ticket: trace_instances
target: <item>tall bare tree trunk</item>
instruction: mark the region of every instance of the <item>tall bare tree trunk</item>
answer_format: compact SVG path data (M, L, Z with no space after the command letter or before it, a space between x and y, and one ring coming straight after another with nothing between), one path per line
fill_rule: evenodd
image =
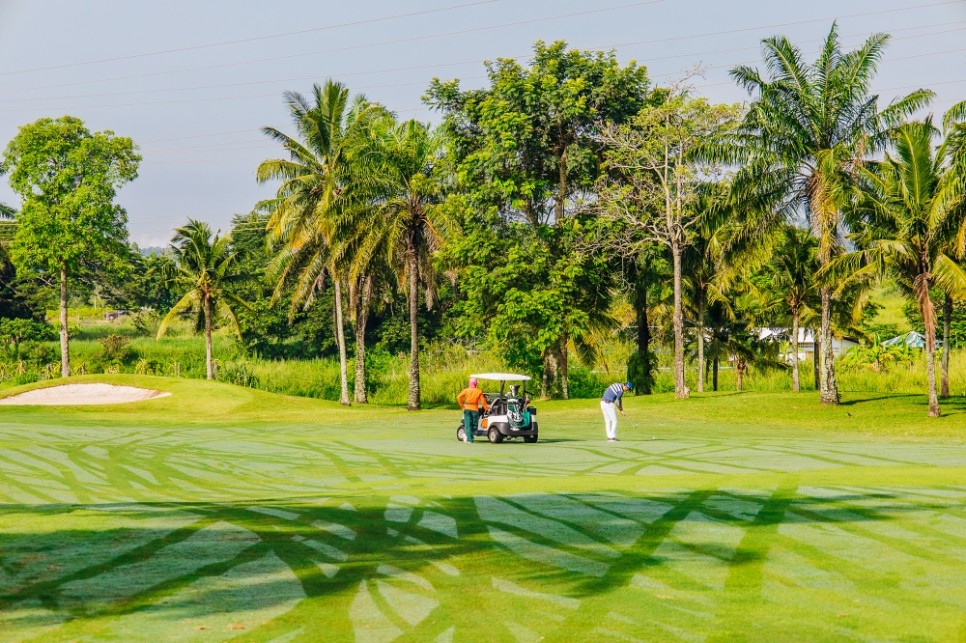
M820 386L820 370L819 366L820 346L821 346L817 332L813 330L813 357L812 364L814 384L816 390L819 390Z
M419 277L416 250L411 241L410 247L407 251L407 255L409 278L409 309L411 333L411 351L409 373L409 391L408 410L419 410L421 406L418 333L418 289Z
M936 327L935 310L929 295L930 284L928 279L921 279L921 283L918 284L918 302L924 326L926 350L928 393L928 417L939 417L941 413L938 400L935 361L935 343ZM920 283L920 279L915 280Z
M364 277L361 282L359 292L356 298L355 323L355 368L354 391L354 402L363 404L367 403L367 377L365 359L365 344L366 328L372 295L372 281L371 277Z
M704 392L706 368L704 350L704 296L703 291L699 289L697 295L697 318L696 322L697 334L697 346L698 350L697 361L698 373L697 388L698 392Z
M821 349L820 356L820 400L823 405L837 405L840 401L834 370L834 356L831 323L831 310L832 292L831 288L826 287L821 289L822 307L822 316L820 334Z
M549 358L545 356L543 362L543 366L541 378L541 391L540 395L541 399L547 399L549 396L549 379L550 375Z
M67 268L66 263L62 263L60 273L60 334L61 356L61 373L62 377L70 377L69 341L68 318L67 281Z
M935 339L934 334L931 340L927 334L926 345L927 369L928 393L928 413L929 417L939 417L941 412L938 400L934 353L935 351Z
M800 391L799 366L799 320L800 312L796 307L792 313L791 345L792 357L792 389L795 393Z
M718 391L719 363L719 359L716 355L713 360L712 373L712 381L713 391Z
M560 340L559 359L562 397L566 400L569 399L568 374L568 337L565 330Z
M685 377L683 311L681 285L682 278L681 255L681 249L677 243L672 243L673 277L673 321L674 343L674 370L675 392L676 398L681 399L689 397L690 392L686 386Z
M206 379L213 380L215 375L214 370L214 366L212 344L212 312L211 299L207 294L203 294L203 311L205 323L205 337L206 359Z
M943 350L941 364L941 384L940 397L947 398L950 396L949 387L949 363L951 347L950 345L951 333L951 320L953 312L953 298L947 293L944 298L943 309Z
M344 328L344 315L342 297L342 285L340 279L334 277L334 303L335 331L339 353L340 373L340 404L347 406L352 405L349 399L348 390L347 355Z

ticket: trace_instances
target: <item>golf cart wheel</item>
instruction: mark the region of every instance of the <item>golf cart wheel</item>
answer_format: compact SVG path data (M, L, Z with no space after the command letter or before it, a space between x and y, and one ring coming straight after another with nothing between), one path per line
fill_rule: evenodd
M462 442L466 441L465 440L466 435L464 426L461 425L457 430L456 435L458 441Z
M523 438L526 443L536 443L538 440L538 436L539 435L535 434L531 436L524 436Z
M495 428L490 428L487 435L489 442L496 444L497 443L501 443L503 440L503 435Z

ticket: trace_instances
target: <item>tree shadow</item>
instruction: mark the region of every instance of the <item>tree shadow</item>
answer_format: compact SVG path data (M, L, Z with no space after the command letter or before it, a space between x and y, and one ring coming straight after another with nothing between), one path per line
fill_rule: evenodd
M388 584L412 576L419 592L434 588L433 600L454 619L460 610L459 586L468 577L487 583L497 576L530 589L580 600L626 587L634 575L658 568L673 568L698 554L729 568L760 566L768 555L768 540L782 523L827 525L850 529L858 524L883 522L918 512L962 511L961 499L914 503L888 492L844 493L830 497L814 497L783 491L768 496L709 490L639 495L622 490L576 494L525 494L491 498L482 504L479 497L440 497L405 506L388 499L371 507L348 507L343 499L266 498L244 503L158 503L91 505L4 505L5 520L21 525L57 525L44 530L19 529L0 538L0 610L6 628L28 637L41 620L37 612L65 621L66 635L81 634L86 619L108 620L145 612L170 623L230 611L277 609L298 612L304 596L312 603L314 618L344 624L347 603L377 580ZM714 526L739 528L760 546L737 548L715 540ZM319 605L328 605L332 615L319 617ZM294 628L299 619L291 616L281 620ZM283 627L275 618L265 628Z

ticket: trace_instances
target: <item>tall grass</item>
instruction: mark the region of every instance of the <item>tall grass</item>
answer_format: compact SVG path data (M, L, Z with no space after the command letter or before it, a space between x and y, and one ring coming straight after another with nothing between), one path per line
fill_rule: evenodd
M128 333L104 333L102 329L71 341L71 362L75 374L128 373L202 379L206 375L203 337L191 334L189 328L179 328L174 336L157 339L138 335L134 327L102 323L100 328L125 329ZM331 400L339 400L339 367L335 359L291 360L272 361L246 356L238 343L228 334L215 334L214 347L217 379L282 394ZM459 344L439 342L424 347L420 355L422 403L428 407L451 405L470 373L510 370L494 353L467 350ZM921 355L913 363L896 365L882 371L839 367L836 372L841 393L926 393L925 357ZM409 354L392 355L371 351L368 356L368 395L371 403L386 405L406 405L409 391ZM59 376L59 345L54 341L32 347L21 360L0 356L0 386L11 386ZM596 398L609 383L624 380L623 366L617 352L608 355L608 372L582 364L575 357L571 360L569 391L571 398ZM786 392L791 390L790 371L752 368L744 379L744 390L751 392ZM951 395L966 396L966 350L953 350L950 369ZM107 334L125 334L129 339L122 358L107 359L102 341ZM656 378L655 391L659 393L673 391L673 374L668 364L662 362ZM733 391L736 387L735 372L729 367L720 368L718 391ZM814 390L812 362L801 363L800 378L804 391ZM697 372L692 366L685 375L689 386L696 391ZM537 392L541 383L534 380L527 389ZM350 361L349 372L351 391L354 368ZM710 375L706 380L706 391L712 391ZM619 345L620 354L625 356L628 347Z
M895 365L887 370L875 371L869 368L836 368L836 379L841 393L860 392L889 393L925 393L927 389L927 373L924 353L910 365ZM743 389L747 391L764 392L791 392L791 371L779 369L752 369L744 378ZM950 356L949 378L951 396L966 396L966 350L954 350ZM801 365L800 380L802 391L815 390L812 363L808 362ZM719 390L736 390L736 378L733 369L727 368L719 371ZM674 390L671 371L662 371L658 378L659 392ZM689 386L695 387L696 373L692 368L688 373ZM711 390L709 382L705 390Z

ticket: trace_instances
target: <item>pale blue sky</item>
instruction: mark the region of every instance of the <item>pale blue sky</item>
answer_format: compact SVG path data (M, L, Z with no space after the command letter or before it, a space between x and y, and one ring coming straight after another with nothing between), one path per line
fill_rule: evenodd
M131 238L142 246L167 244L174 228L192 216L227 231L232 214L247 212L258 199L271 195L273 186L256 184L253 172L260 161L280 153L259 131L266 124L292 131L281 98L283 90L309 91L312 84L332 77L407 117L438 120L419 100L432 77L461 78L466 88L483 83L483 59L528 56L534 41L562 39L578 49L614 49L621 61L636 60L647 67L655 84L667 84L699 65L706 67L704 78L693 79L696 91L718 101L743 101L747 97L727 78L734 64L759 64L761 38L783 33L814 58L815 48L837 18L844 44L851 48L878 30L893 34L874 86L885 101L921 86L938 93L931 110L939 114L966 95L966 0L812 0L808 2L766 1L632 0L441 0L333 2L294 0L276 3L248 0L0 0L0 145L6 145L20 125L44 116L76 115L94 130L110 129L139 143L144 158L138 180L123 189L118 200L129 210ZM19 201L2 178L0 201L17 206Z

